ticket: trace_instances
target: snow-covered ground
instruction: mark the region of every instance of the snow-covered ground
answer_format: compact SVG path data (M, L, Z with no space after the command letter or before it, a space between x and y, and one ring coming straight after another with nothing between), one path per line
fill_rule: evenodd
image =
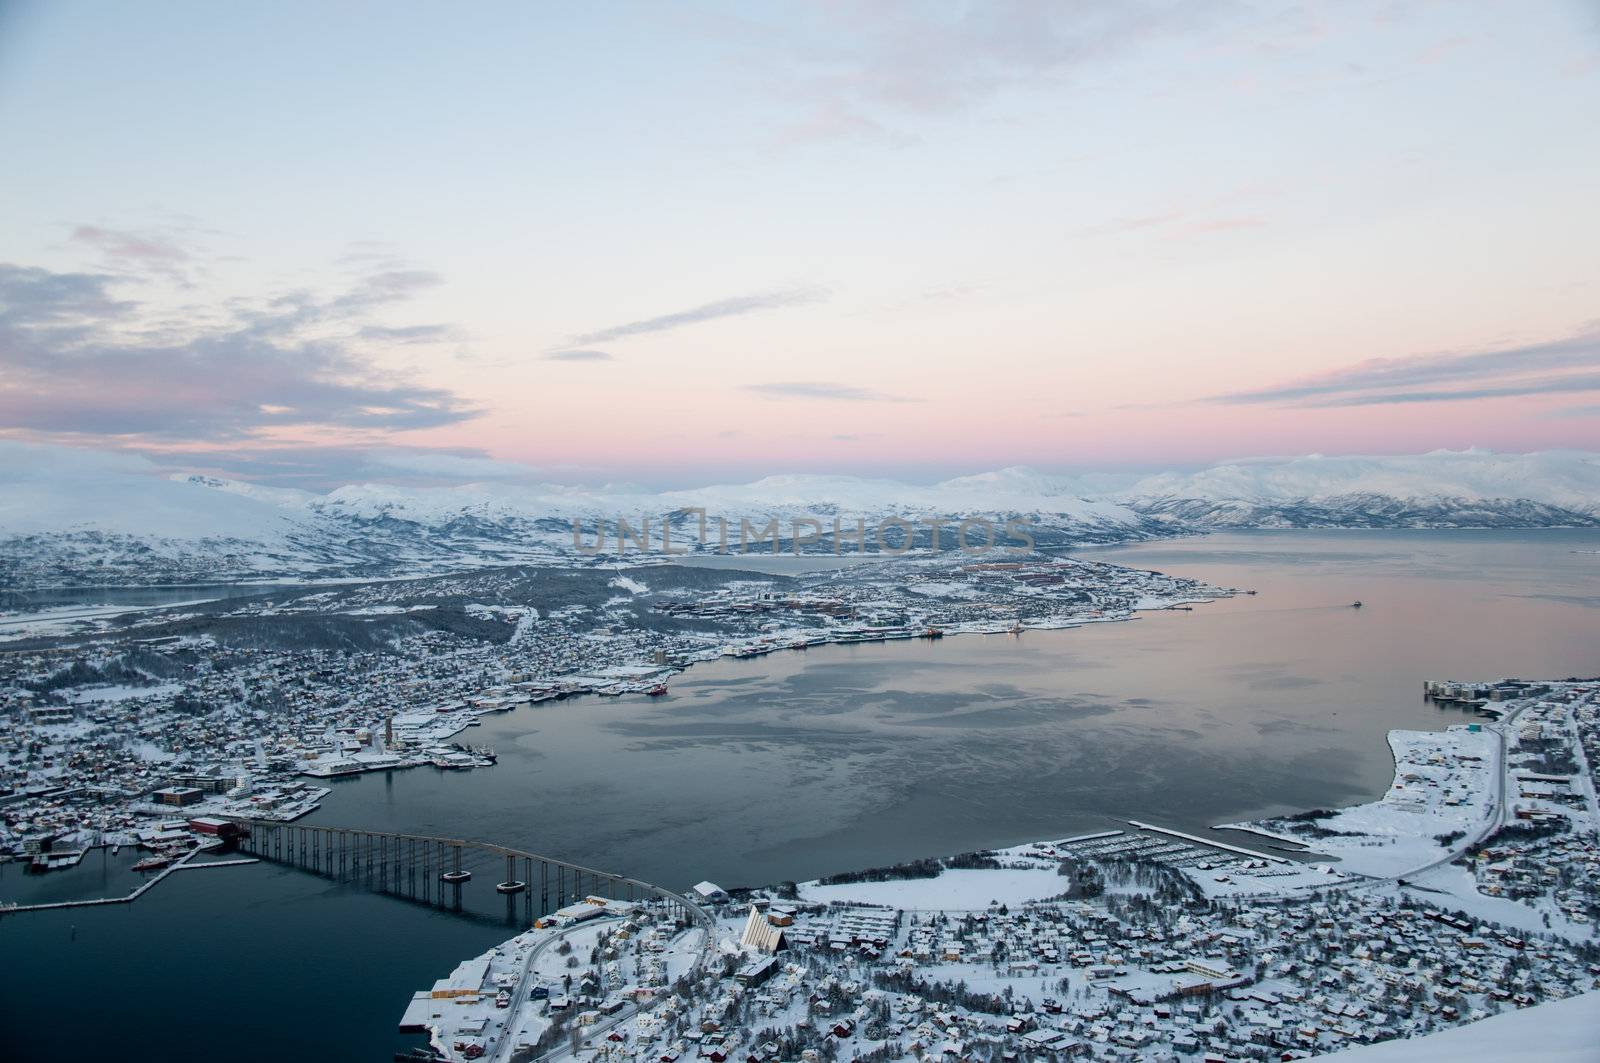
M1454 844L1487 828L1498 814L1498 788L1494 776L1499 770L1498 738L1492 731L1468 729L1474 725L1458 725L1441 732L1391 730L1388 739L1396 764L1394 784L1378 801L1346 808L1312 820L1283 819L1222 826L1252 831L1310 847L1315 852L1338 858L1340 871L1382 878L1401 876L1448 856Z
M1489 896L1479 891L1471 870L1456 864L1445 864L1406 880L1418 891L1436 891L1450 896L1434 898L1454 909L1467 912L1477 918L1502 924L1529 934L1545 933L1553 930L1571 939L1581 939L1591 936L1593 928L1572 922L1547 906L1535 907L1502 897Z
M1589 992L1520 1010L1507 1012L1467 1025L1444 1030L1427 1036L1358 1047L1333 1057L1342 1063L1508 1063L1515 1060L1542 1063L1596 1063L1600 1058L1600 992Z

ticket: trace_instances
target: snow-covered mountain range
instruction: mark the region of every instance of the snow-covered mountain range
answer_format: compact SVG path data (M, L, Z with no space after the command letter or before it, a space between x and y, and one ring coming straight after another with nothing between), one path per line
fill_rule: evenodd
M1600 524L1600 455L1569 451L1506 455L1475 449L1390 457L1307 457L1287 459L1256 459L1220 465L1192 473L1165 473L1142 478L1113 495L1139 512L1205 528L1364 527L1534 527Z
M614 550L616 522L624 519L637 532L648 519L652 544L659 546L665 524L676 548L693 547L702 535L698 510L707 512L710 545L716 546L719 517L728 519L734 544L742 518L756 530L775 518L787 538L797 517L820 521L827 545L835 517L848 534L863 519L870 530L886 518L986 518L1002 528L1007 519L1029 518L1040 547L1136 539L1220 527L1505 527L1600 526L1600 455L1576 452L1498 454L1477 450L1394 457L1318 457L1246 460L1181 474L1064 476L1017 467L925 485L841 476L781 475L749 483L682 490L491 483L444 487L356 484L322 494L198 476L164 475L143 459L115 454L5 443L0 457L0 586L181 582L321 576L372 576L574 556L572 522L578 521L587 547L603 527Z

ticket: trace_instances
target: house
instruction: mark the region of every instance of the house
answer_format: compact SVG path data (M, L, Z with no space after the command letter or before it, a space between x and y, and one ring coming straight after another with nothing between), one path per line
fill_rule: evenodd
M693 887L690 892L695 898L707 903L720 903L728 900L728 894L720 887L709 881L703 881Z
M1022 1034L1021 1040L1025 1047L1031 1050L1055 1053L1068 1053L1075 1052L1081 1044L1067 1034L1058 1030L1041 1029Z
M158 803L176 806L185 806L198 803L205 797L204 791L194 787L172 786L156 790L150 795Z
M772 976L778 970L779 962L775 957L768 957L745 965L736 972L735 979L742 986L749 987L760 985Z

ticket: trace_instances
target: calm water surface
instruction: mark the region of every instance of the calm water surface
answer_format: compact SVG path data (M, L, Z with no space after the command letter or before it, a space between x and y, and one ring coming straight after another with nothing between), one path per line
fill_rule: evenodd
M1422 701L1423 678L1600 675L1600 533L1554 532L1251 533L1096 551L1092 556L1260 592L1194 609L1068 631L823 648L699 666L674 681L666 698L581 699L521 709L488 720L465 737L498 747L498 766L465 774L421 769L342 782L314 822L492 839L679 887L709 877L726 885L759 883L1104 827L1131 816L1190 830L1272 812L1370 799L1388 786L1391 766L1383 736L1390 727L1435 728L1461 718ZM69 1030L74 1049L94 1056L159 1037L164 1059L215 1058L220 1035L229 1059L384 1059L407 996L506 931L339 887L278 868L181 872L132 907L0 920L0 1001L27 1001L36 1029ZM203 1033L197 1016L248 1014L250 1037ZM42 1058L55 1052L38 1043L18 1043L11 1025L0 1031L0 1058ZM149 959L178 942L174 961Z

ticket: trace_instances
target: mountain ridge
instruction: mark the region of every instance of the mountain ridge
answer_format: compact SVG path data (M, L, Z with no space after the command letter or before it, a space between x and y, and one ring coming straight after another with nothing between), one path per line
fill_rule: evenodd
M648 520L652 546L670 533L675 547L692 547L699 536L699 513L759 527L776 518L788 536L797 517L871 526L885 519L1031 518L1042 549L1055 549L1225 528L1506 528L1600 526L1600 455L1575 451L1499 454L1475 449L1414 455L1243 459L1189 472L1065 475L1017 465L925 484L838 475L780 474L747 483L658 491L624 484L600 488L499 482L420 487L373 483L347 485L323 494L194 474L164 474L153 464L126 455L2 444L0 476L0 581L11 587L128 581L144 583L385 574L533 561L571 563L576 521L587 544L621 518L636 530Z

